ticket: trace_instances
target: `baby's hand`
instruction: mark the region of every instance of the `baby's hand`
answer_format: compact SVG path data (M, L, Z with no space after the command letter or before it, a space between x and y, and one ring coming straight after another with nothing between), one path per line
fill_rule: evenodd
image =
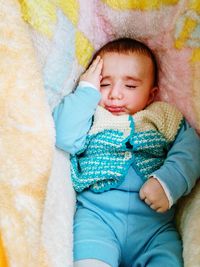
M147 180L141 188L139 194L141 199L145 201L145 203L158 212L162 212L160 213L167 211L169 208L169 202L167 197L161 185L158 180L152 177Z
M103 60L99 57L101 56L97 56L90 66L80 78L80 81L85 81L90 83L95 86L99 91L100 89L100 82L102 77L101 74L102 69L103 65Z

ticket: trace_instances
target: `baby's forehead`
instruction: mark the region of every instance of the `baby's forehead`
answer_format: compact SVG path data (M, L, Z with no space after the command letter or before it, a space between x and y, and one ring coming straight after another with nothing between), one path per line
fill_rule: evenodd
M114 67L117 67L119 63L120 64L131 64L142 65L143 68L153 68L153 62L150 56L144 53L132 52L127 53L117 52L106 52L102 54L100 54L100 56L103 60L103 68L110 64L114 65Z
M110 53L104 53L102 57L103 61L102 74L102 79L121 80L128 81L128 79L131 80L131 79L138 82L146 81L150 81L154 80L154 76L153 65L150 58L146 55L141 53L127 53L129 54L121 53L113 53L108 52Z
M108 61L109 60L113 57L118 58L127 57L131 59L131 58L135 59L133 58L138 57L144 58L146 61L154 63L153 62L152 58L147 54L148 53L135 51L123 52L111 51L107 51L105 52L99 53L98 56L99 56L103 59L105 59L105 57ZM117 65L117 62L116 63Z
M103 73L111 70L112 67L112 72L117 72L120 63L124 68L124 72L131 71L133 69L135 73L136 74L140 76L144 76L148 75L150 79L149 74L154 80L156 84L157 82L157 67L154 63L153 60L147 53L143 52L133 51L125 53L123 52L112 52L108 51L110 52L105 52L100 54L100 56L103 60L103 66L102 71ZM131 68L132 65L132 69Z

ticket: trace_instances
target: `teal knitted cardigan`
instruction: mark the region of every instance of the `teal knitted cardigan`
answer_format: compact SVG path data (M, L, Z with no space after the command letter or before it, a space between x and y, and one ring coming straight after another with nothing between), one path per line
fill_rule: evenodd
M114 116L108 111L98 106L94 118L93 124L87 136L84 148L75 155L71 157L71 176L74 188L78 193L88 188L95 192L102 192L119 186L123 181L131 164L132 164L140 176L145 180L156 170L163 164L169 150L184 120L182 115L175 107L163 102L155 102L142 111L138 112L132 116L130 115Z

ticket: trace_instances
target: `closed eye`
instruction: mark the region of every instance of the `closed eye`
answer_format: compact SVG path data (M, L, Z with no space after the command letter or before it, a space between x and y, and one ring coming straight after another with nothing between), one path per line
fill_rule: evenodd
M124 85L128 88L133 88L133 89L138 87L134 85Z
M104 84L99 85L102 87L110 86L110 84L108 83Z

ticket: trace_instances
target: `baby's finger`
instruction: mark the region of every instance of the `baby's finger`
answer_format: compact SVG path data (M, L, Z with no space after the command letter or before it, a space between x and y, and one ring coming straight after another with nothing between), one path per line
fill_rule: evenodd
M158 211L161 207L159 207L159 206L155 204L151 204L150 207L152 210Z
M96 72L100 75L102 70L103 65L103 61L100 57L100 60L99 60L97 65L95 71Z
M152 204L150 206L151 209L156 210L160 207L156 206L158 205Z
M144 200L146 196L145 195L142 187L139 192L140 199L143 200Z
M97 56L93 62L92 63L89 69L89 70L94 71L95 71L101 59L100 56Z
M144 200L147 205L151 206L152 204L149 199L145 198Z
M161 213L163 213L167 211L168 210L161 207L157 209L156 208L156 212Z

